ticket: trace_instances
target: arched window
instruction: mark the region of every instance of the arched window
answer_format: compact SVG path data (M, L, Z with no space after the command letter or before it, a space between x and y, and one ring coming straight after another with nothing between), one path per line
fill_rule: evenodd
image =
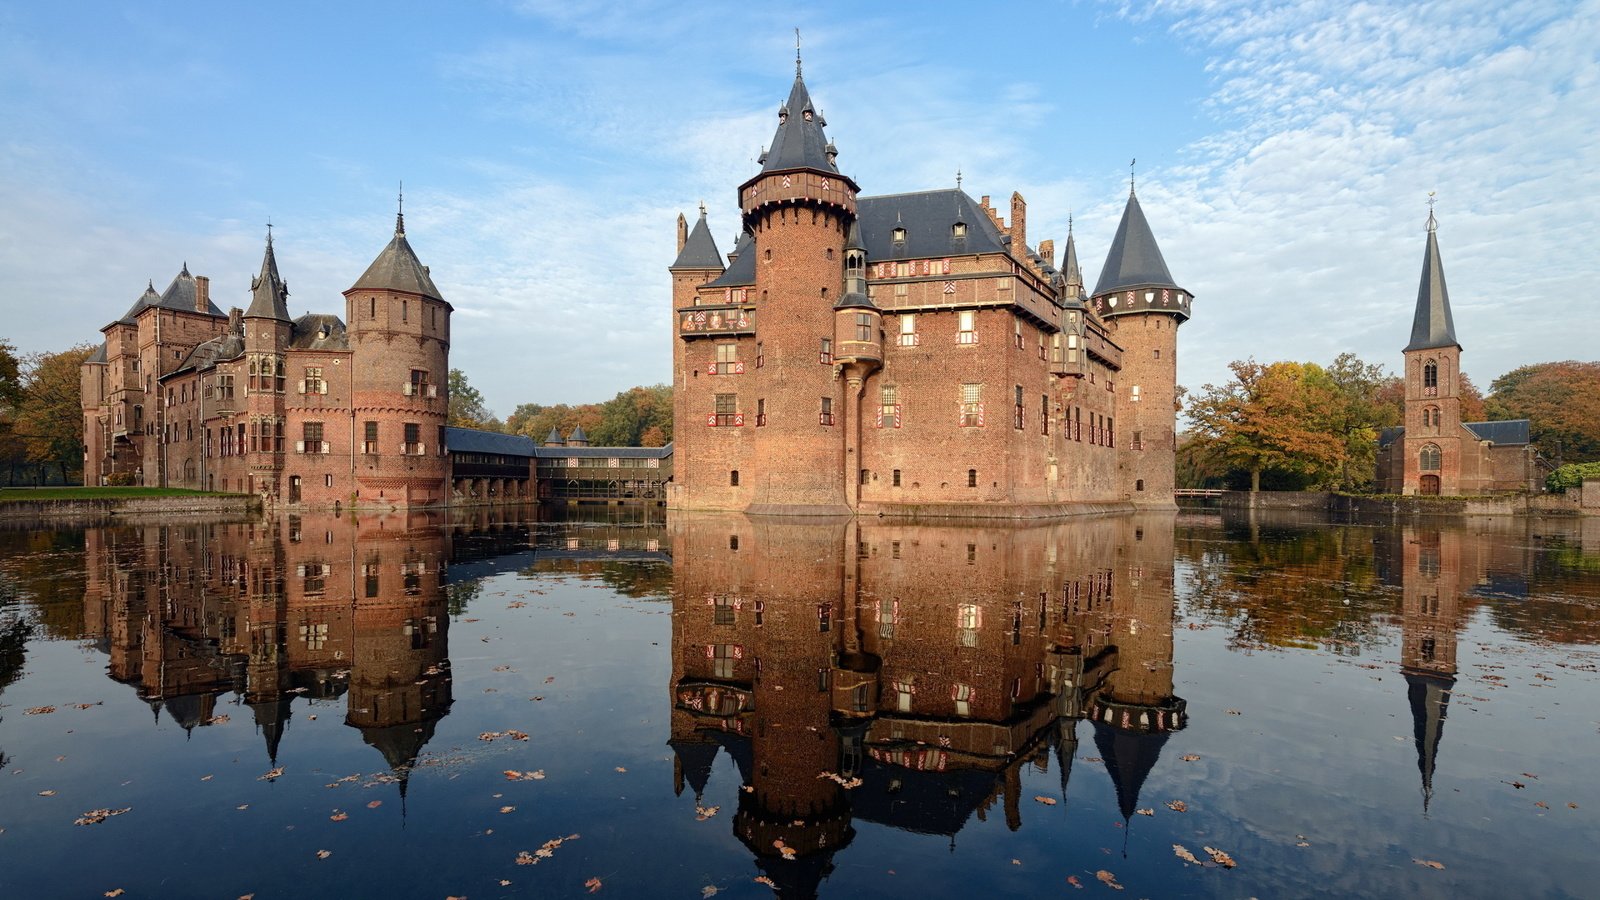
M1419 470L1425 472L1438 472L1441 468L1441 450L1437 445L1427 444L1421 450L1419 454Z
M1424 396L1437 396L1438 390L1438 364L1432 359L1427 359L1423 367L1423 390Z

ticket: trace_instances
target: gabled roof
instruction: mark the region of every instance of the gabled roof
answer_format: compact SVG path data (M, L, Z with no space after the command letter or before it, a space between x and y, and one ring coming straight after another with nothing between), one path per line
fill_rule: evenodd
M1430 208L1427 226L1427 237L1424 260L1416 303L1410 342L1404 349L1408 351L1446 347L1460 347L1455 335L1452 315L1436 235L1437 223Z
M960 189L936 190L859 198L858 219L869 260L911 259L966 254L1005 252L1006 238L983 209ZM966 225L965 237L956 237L954 227L958 223ZM906 240L897 242L894 238L896 228L904 228Z
M84 362L86 364L108 364L108 352L106 343L102 342Z
M1092 296L1098 297L1120 290L1138 288L1181 288L1174 282L1135 194L1131 190L1127 204Z
M243 338L237 334L229 333L206 340L194 347L173 371L159 379L163 381L192 370L205 370L213 367L217 362L236 359L243 355Z
M396 229L391 241L349 290L379 290L405 292L445 301L432 280L427 267L422 265L407 240L404 229L403 214L397 214Z
M286 322L290 321L287 305L288 288L278 272L271 234L269 230L260 273L251 280L251 303L243 315L248 318L264 318Z
M349 350L346 327L343 321L336 315L307 313L293 321L289 345L292 349L313 350Z
M668 270L685 269L714 269L720 271L724 269L722 258L708 227L705 207L702 204L698 221L688 236L683 248Z
M1405 426L1392 426L1381 429L1378 438L1378 443L1379 447L1387 447L1404 437L1405 430Z
M462 452L487 453L510 456L534 457L535 442L527 436L450 426L445 429L445 445L451 453Z
M780 111L780 122L769 148L762 158L762 174L806 168L836 174L839 170L828 158L832 148L824 132L825 121L812 102L797 64L797 72L788 101Z
M755 246L756 240L753 234L745 230L735 244L728 268L717 278L707 283L709 287L749 286L755 284Z
M1486 440L1498 445L1524 445L1530 443L1530 420L1526 419L1467 423L1462 424L1480 440Z
M158 294L154 291L153 283L147 283L147 288L123 317L111 324L135 325L137 317L145 308L153 307L195 313L200 311L196 309L197 286L194 278L189 272L185 263L179 273L164 292ZM221 318L226 315L208 298L207 308L203 313Z

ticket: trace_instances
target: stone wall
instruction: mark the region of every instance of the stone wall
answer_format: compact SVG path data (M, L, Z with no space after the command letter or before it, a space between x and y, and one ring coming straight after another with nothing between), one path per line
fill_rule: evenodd
M258 513L262 507L258 497L240 495L224 496L123 498L22 501L0 503L0 522L8 526L36 523L67 523L89 525L110 522L146 522L228 517L244 517Z

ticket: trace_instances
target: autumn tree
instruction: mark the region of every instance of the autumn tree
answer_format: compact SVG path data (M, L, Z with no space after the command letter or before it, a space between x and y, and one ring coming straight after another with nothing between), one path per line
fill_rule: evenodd
M63 481L70 481L69 470L81 465L83 453L83 416L81 406L80 370L84 361L95 349L90 345L84 344L56 353L37 353L28 355L23 362L22 385L23 397L17 409L14 428L22 440L30 460L41 465L60 465Z
M1293 362L1257 363L1253 359L1229 364L1235 378L1224 386L1206 385L1187 411L1201 449L1250 474L1251 491L1260 491L1262 472L1273 470L1297 476L1310 484L1335 482L1348 457L1348 445L1336 415L1342 404L1339 387L1321 366Z
M447 424L454 427L496 430L501 430L498 421L487 407L480 391L471 386L465 373L460 368L450 368L448 375L448 391L449 397L447 417Z
M14 345L0 338L0 465L5 465L9 471L8 483L15 483L17 467L27 461L26 447L15 429L15 416L23 396L21 361L16 354Z
M1523 366L1493 380L1486 404L1488 414L1497 419L1529 418L1532 439L1546 456L1570 462L1600 461L1600 362L1560 361Z
M1377 438L1380 429L1400 424L1403 420L1403 404L1388 402L1387 397L1403 398L1403 383L1399 377L1388 374L1383 365L1366 363L1354 354L1346 352L1338 356L1326 371L1337 391L1339 402L1336 408L1329 410L1329 420L1344 443L1345 451L1336 487L1349 491L1370 489L1375 476ZM1463 387L1471 385L1462 375Z
M591 444L598 446L627 446L650 447L662 446L672 440L672 395L670 385L630 387L605 403L544 405L535 403L520 404L506 421L505 431L525 435L541 443L553 428L565 439L577 427L582 427Z

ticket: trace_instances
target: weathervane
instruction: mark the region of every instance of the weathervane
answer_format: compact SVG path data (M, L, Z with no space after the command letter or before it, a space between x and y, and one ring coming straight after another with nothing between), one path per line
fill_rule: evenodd
M958 168L956 175L956 186L959 192L962 186L962 171Z
M1130 194L1135 193L1135 174L1136 158L1130 160Z
M796 72L798 78L801 74L801 43L800 30L797 26L795 30L796 40Z
M1428 192L1428 201L1429 213L1427 225L1428 232L1435 232L1437 225L1434 214L1434 208L1436 200L1434 191Z

